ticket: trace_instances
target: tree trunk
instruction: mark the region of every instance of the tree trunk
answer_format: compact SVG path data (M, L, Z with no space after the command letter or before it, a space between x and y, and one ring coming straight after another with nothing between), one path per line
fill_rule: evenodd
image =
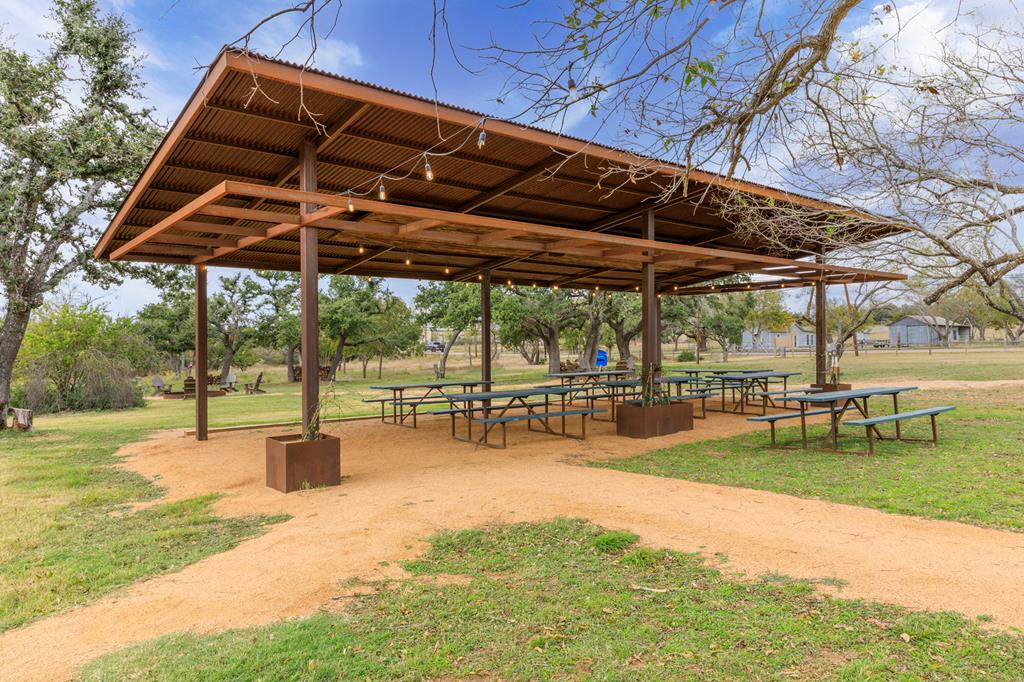
M368 355L361 357L362 367L362 377L363 379L367 378L367 369L369 361L373 358Z
M297 346L293 344L289 344L287 351L287 382L294 382L295 378L296 354Z
M561 361L560 360L559 335L557 330L545 330L542 336L542 341L544 345L548 358L549 373L556 373L560 372Z
M631 339L621 329L613 329L615 337L616 346L618 351L619 359L627 363L627 367L631 370L635 369L635 365L630 348L630 343Z
M26 306L20 306L13 301L9 300L8 307L3 324L0 328L0 431L6 428L14 363L19 351L30 317L30 308Z
M728 342L718 342L722 350L723 364L728 362L729 349L728 345L729 346Z
M337 369L344 356L344 351L347 339L347 334L342 334L339 339L334 355L331 361L330 369L328 377L328 381L334 381L336 377Z
M602 322L601 316L597 310L595 310L596 306L592 306L588 321L587 332L584 347L580 359L581 370L590 370L595 369L597 353L600 343L600 333Z
M226 378L230 370L236 350L233 344L229 341L228 337L224 337L224 356L221 365L221 375L222 379ZM196 370L197 374L196 381L206 381L206 375L209 368L197 367Z
M437 370L437 375L439 379L445 378L447 360L451 350L461 333L461 330L455 330L451 337L445 345L440 357Z
M382 352L378 357L378 373L377 378L380 379L382 378L382 367L384 356Z

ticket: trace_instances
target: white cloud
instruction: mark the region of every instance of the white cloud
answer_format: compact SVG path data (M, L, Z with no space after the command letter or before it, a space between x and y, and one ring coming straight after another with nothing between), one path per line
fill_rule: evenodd
M307 31L303 29L296 38L299 27L298 22L282 18L276 22L262 26L251 39L250 47L257 52L298 63L305 63L312 48ZM313 65L320 69L342 74L364 65L362 53L356 44L330 36L319 35L317 41Z

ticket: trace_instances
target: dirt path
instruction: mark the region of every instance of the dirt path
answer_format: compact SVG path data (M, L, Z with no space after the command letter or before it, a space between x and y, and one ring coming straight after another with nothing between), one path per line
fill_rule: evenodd
M647 544L728 556L725 569L755 575L772 570L803 578L836 577L848 582L841 594L923 608L957 610L970 615L990 614L998 625L1024 627L1024 602L1019 595L1024 566L1024 535L886 514L877 511L774 494L575 466L574 459L626 456L652 447L701 438L702 434L730 435L756 426L736 417L714 415L692 432L646 442L615 438L609 425L597 422L584 443L513 430L508 451L481 449L449 439L446 423L429 419L416 431L366 421L332 426L343 438L343 471L349 477L340 487L285 496L263 487L263 432L224 433L201 445L174 433L130 446L127 466L159 479L173 499L213 491L226 492L217 509L224 514L287 512L295 517L231 551L208 558L177 573L137 584L116 595L0 636L0 669L4 680L65 679L89 659L129 643L176 631L204 632L264 623L311 613L345 591L340 584L351 577L375 578L400 572L379 563L412 557L422 550L424 539L437 529L578 515L611 528L632 528Z

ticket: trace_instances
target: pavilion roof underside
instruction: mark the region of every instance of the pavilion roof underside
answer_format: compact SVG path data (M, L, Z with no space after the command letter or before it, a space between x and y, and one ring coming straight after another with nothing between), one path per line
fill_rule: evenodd
M486 145L477 147L480 115L334 76L300 69L284 63L223 52L165 139L96 248L98 257L153 262L286 270L299 269L298 227L303 224L318 227L320 272L409 278L470 280L488 269L493 279L522 285L590 287L624 290L638 286L643 262L655 262L661 291L672 291L743 271L769 276L775 281L754 283L756 289L823 279L840 282L903 278L898 275L794 261L802 253L744 241L716 210L716 193L737 190L805 207L816 214L860 215L845 208L695 171L687 193L660 200L676 169L667 165L612 190L607 170L642 160L620 151L501 121L485 120ZM317 195L298 194L300 147L312 144L316 150ZM655 242L640 239L648 209L655 209ZM434 180L428 181L423 173L422 154L429 149ZM300 220L299 199L321 208ZM385 173L386 197L377 201L377 186ZM314 118L299 113L299 97ZM891 229L879 224L877 237Z

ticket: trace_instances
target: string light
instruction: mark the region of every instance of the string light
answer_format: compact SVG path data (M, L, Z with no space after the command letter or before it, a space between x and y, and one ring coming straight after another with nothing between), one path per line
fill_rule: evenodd
M577 96L577 86L572 74L573 63L570 63L568 73L568 80L567 85L568 95L569 99L574 100Z
M482 274L478 274L477 276L478 280L483 280L483 276Z
M553 289L556 290L560 289L558 288L560 287L556 284L557 285L553 285Z
M411 265L411 259L407 258L405 260L405 265L407 266Z
M426 181L434 181L434 174L431 165L427 159L426 153L424 156L424 173Z
M450 268L446 267L445 266L444 272L446 275L450 274Z
M507 282L508 286L512 286L513 284L512 280L510 279L508 279Z
M532 288L536 288L537 286L536 282L535 281L532 285ZM558 286L554 287L557 288L557 287Z
M347 205L347 209L349 213L354 213L355 209L354 210L354 205L351 193L351 190L349 193Z
M365 249L361 244L358 248L358 252L359 254L363 254L365 251Z
M678 290L678 285L674 285L673 288L673 290Z
M386 192L384 184L381 179L378 190L378 196L380 201L385 201L387 197L386 196Z
M486 143L486 139L487 135L485 130L481 129L478 136L477 145L478 149L483 148ZM483 127L485 121L481 120L481 128Z

